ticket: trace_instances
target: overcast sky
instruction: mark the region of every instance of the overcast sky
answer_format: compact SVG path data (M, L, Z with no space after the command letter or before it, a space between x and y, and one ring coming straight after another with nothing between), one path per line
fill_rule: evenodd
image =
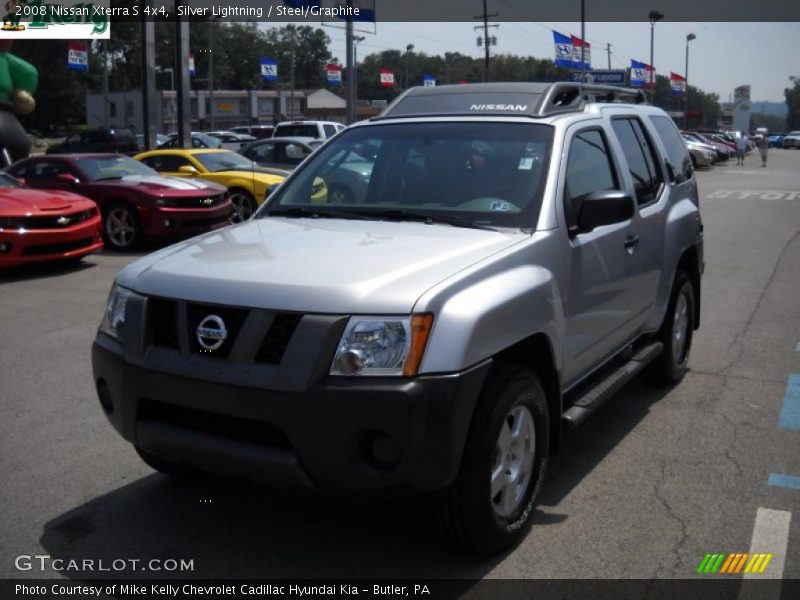
M682 75L685 68L686 34L693 33L698 37L689 44L689 82L705 91L719 94L721 100L726 101L735 87L745 84L752 85L751 100L784 102L783 90L790 85L789 76L800 75L800 23L676 23L662 22L655 25L655 66L659 73L668 76L671 70ZM474 23L394 23L377 23L377 33L367 34L358 51L360 56L386 49L405 49L407 44L414 44L416 51L434 54L455 51L478 57L483 55L483 50L476 45L477 32L473 30ZM611 68L629 67L631 59L649 63L650 49L650 24L646 22L618 23L590 23L586 24L586 38L592 45L592 67L608 68L606 44L611 43ZM500 22L500 27L491 32L499 39L492 52L549 58L554 56L552 36L553 28L565 34L580 35L580 23L520 22ZM325 25L331 40L331 50L344 64L345 48L343 28ZM373 25L358 24L363 29Z

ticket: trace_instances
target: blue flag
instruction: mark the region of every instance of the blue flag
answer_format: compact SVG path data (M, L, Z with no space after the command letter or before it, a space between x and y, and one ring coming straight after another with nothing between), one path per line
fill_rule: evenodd
M555 46L555 65L559 67L572 68L573 66L573 47L571 37L562 34L555 31L553 31L554 42Z
M423 77L423 83L424 87L435 87L436 85L436 78L429 74L424 74Z
M261 57L261 73L265 81L275 81L278 79L277 64L275 60L267 57Z
M647 79L647 64L637 61L631 60L631 70L629 82L631 87L645 87Z

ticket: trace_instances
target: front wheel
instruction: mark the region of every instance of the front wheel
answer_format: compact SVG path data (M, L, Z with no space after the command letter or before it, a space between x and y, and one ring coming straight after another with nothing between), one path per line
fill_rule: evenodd
M460 547L484 554L495 554L511 547L526 535L532 524L533 507L544 478L549 450L549 420L545 392L535 371L514 365L499 366L491 375L478 402L467 440L458 477L452 485L432 498L433 515L443 535Z
M143 236L142 229L138 216L133 208L125 204L114 204L103 214L103 233L105 241L112 249L119 251L128 251L136 249L140 245Z
M679 270L676 274L671 296L666 315L657 339L663 343L663 351L648 367L645 372L646 377L655 383L665 385L676 383L686 375L694 328L695 300L694 288L685 270Z
M235 189L231 191L230 199L233 207L232 222L237 223L245 221L249 219L257 209L257 205L252 195L244 189Z

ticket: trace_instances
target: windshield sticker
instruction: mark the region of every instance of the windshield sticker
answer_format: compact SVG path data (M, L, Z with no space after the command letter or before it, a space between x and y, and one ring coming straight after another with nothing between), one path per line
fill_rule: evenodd
M494 201L490 206L490 211L503 212L507 212L511 209L511 205L507 202L503 201Z
M531 170L534 162L534 159L531 157L522 157L519 162L518 170Z

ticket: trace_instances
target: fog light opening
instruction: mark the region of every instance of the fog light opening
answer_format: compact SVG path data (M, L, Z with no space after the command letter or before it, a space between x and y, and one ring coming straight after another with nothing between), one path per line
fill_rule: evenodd
M4 242L0 243L0 254L6 254L10 253L12 248L12 244L8 242Z
M382 432L373 431L363 433L360 439L359 444L359 456L367 465L375 469L386 471L393 469L398 465L401 459L401 449L395 440L390 436Z
M102 378L97 381L97 390L100 403L102 407L107 414L112 414L114 407L113 399L109 388L106 382Z
M165 219L164 224L165 228L172 228L174 225L174 221L171 219Z

